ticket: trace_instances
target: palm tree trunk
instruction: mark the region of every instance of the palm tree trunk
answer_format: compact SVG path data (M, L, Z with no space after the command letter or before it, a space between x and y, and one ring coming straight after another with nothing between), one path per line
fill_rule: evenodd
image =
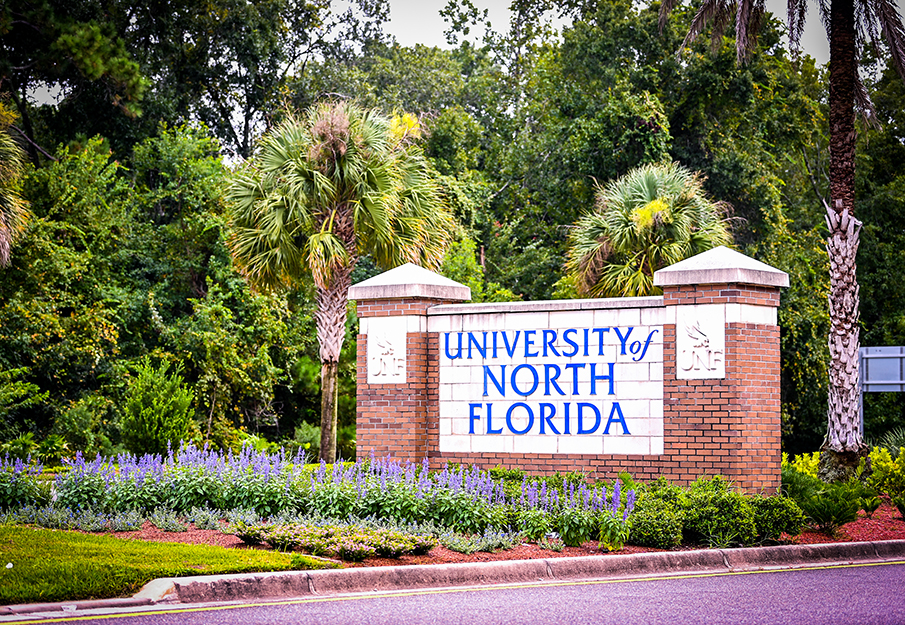
M344 339L347 304L347 295L351 280L352 266L335 269L331 277L331 281L327 288L316 287L316 301L317 307L315 315L322 367L321 382L321 435L320 458L329 463L335 462L336 456L337 431L338 373L338 363Z
M830 52L830 182L832 203L827 212L829 232L827 248L831 268L829 306L831 328L829 338L830 358L828 412L828 430L821 457L819 475L828 481L851 475L865 451L859 428L859 289L856 276L856 261L861 223L854 216L854 183L856 138L854 112L857 64L856 55L854 8L852 0L832 0Z

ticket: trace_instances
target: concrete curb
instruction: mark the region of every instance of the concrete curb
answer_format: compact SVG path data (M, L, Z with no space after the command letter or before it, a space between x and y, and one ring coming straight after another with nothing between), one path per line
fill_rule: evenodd
M156 579L146 585L132 598L0 607L0 615L142 606L165 602L191 603L272 599L411 589L441 588L541 582L605 579L625 579L682 573L695 574L790 569L817 566L879 563L905 560L905 539L873 542L788 545L769 547L644 553L640 554L454 564L418 565L204 576Z
M732 572L795 568L836 564L866 563L905 560L905 540L877 542L818 544L718 550L714 549L622 555L502 561L497 562L402 566L172 578L151 582L166 591L156 596L139 593L155 600L177 600L184 603L265 599L424 588L440 588L585 579L617 579L657 575Z

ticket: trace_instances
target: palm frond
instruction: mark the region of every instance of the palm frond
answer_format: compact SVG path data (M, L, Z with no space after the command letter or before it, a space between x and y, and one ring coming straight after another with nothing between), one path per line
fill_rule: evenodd
M905 26L895 4L892 0L872 0L866 3L868 10L867 23L879 23L883 37L886 41L894 65L901 78L905 81ZM875 44L880 42L875 37Z
M0 268L9 265L13 243L24 231L28 218L28 204L21 196L19 192L19 180L24 175L25 155L7 131L0 130Z
M807 6L807 0L788 0L787 5L787 20L789 31L789 41L791 50L797 59L800 48L800 43L806 22Z
M569 230L565 272L580 294L596 296L635 296L655 293L651 278L654 271L712 247L730 244L732 239L726 218L727 206L710 200L705 195L702 177L674 163L642 165L603 187L598 187L594 211L582 216Z

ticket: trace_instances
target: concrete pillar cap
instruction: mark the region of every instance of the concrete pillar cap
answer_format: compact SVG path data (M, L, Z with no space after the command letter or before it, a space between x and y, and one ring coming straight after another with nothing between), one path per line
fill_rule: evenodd
M787 273L724 246L719 246L654 272L653 284L657 286L676 286L702 284L727 284L731 283L773 287L789 287L789 278Z
M457 282L414 264L407 263L349 287L348 300L360 301L379 299L409 299L413 298L434 299L450 301L466 301L471 299L470 288Z

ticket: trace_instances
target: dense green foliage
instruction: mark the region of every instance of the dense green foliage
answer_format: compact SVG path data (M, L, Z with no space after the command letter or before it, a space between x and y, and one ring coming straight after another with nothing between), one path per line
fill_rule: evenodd
M805 521L805 516L795 499L790 496L759 496L747 497L732 489L729 482L717 476L711 479L701 478L685 489L672 485L662 478L646 486L630 519L630 544L666 549L674 548L683 542L702 543L714 547L745 546L779 541L783 533L793 536L798 534Z
M131 381L125 394L123 424L123 443L128 451L135 454L164 454L172 447L178 446L181 441L190 439L192 422L190 411L193 393L184 386L178 369L169 375L169 363L161 363L157 368L146 360L137 365L135 378Z
M828 157L826 72L807 57L794 60L782 44L780 23L767 18L746 67L738 67L733 38L704 36L676 57L696 6L678 6L661 33L657 4L590 0L514 4L513 28L481 32L480 15L449 6L451 49L398 46L380 30L389 15L386 2L363 0L341 14L325 2L225 3L215 12L187 0L165 16L146 2L14 0L0 7L0 125L32 164L0 171L2 197L21 197L8 267L0 268L0 443L32 433L36 445L52 433L62 437L70 451L114 453L123 449L122 418L130 370L145 355L180 366L194 397L192 414L201 438L216 446L238 448L247 432L277 441L318 420L320 374L315 344L312 284L278 296L252 292L235 269L227 251L222 190L233 161L253 154L259 136L285 119L284 102L297 111L322 100L349 98L387 114L414 112L425 131L419 144L435 169L446 204L459 223L443 272L471 286L475 301L542 299L574 293L563 282L567 231L594 203L594 191L641 165L671 161L701 175L708 197L731 206L730 229L737 249L790 273L791 285L781 296L783 447L792 454L818 449L826 428L828 259L824 247ZM859 131L856 212L864 222L858 265L863 345L905 345L905 286L893 276L905 246L897 224L905 198L901 161L905 158L905 87L878 50L865 50L865 83L882 125ZM871 393L865 397L865 435L874 442L905 422L905 395ZM349 322L339 365L339 431L354 424L355 322ZM556 37L546 23L545 8L563 14L567 25ZM376 265L364 257L352 280L373 276ZM60 97L51 104L32 97L40 85Z

